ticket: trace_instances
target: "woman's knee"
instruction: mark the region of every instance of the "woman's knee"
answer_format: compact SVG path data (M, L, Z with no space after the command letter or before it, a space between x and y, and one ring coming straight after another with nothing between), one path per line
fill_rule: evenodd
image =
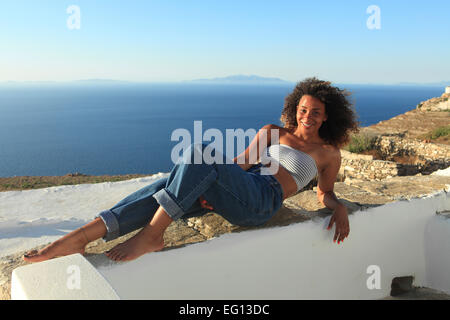
M198 143L192 143L185 151L183 154L183 162L186 164L205 164L209 165L216 164L230 164L234 163L232 159L226 157L222 150L215 148L212 144Z
M164 188L167 182L168 178L160 178L152 183L130 194L126 197L121 200L112 207L111 209L113 209L124 206L130 203L132 203L145 198L150 198L155 193Z
M187 147L187 148L183 150L182 157L182 163L185 164L202 164L203 162L203 151L206 147L206 145L202 143L192 143L192 144Z

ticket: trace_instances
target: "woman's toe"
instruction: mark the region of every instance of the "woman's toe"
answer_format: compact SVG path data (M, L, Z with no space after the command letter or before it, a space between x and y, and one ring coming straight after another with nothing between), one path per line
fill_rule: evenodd
M28 251L25 255L26 256L32 256L37 254L38 252L38 250L30 250L32 251Z
M24 257L25 258L30 258L36 256L38 254L38 250L32 250L27 252L23 255Z
M116 260L117 253L117 249L116 251L114 248L112 249L106 253L107 257L114 261Z
M123 256L122 251L121 253L120 251L116 253L115 258L114 260L117 261L121 261Z

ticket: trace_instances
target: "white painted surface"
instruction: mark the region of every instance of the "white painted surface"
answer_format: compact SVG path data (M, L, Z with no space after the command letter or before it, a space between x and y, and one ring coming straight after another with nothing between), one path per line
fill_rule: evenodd
M443 216L438 216L430 220L427 225L425 231L425 239L426 265L427 275L426 284L428 287L450 293L450 216L445 217Z
M92 265L80 254L76 254L68 256L16 268L12 273L11 294L11 300L68 300L119 299L117 295L108 283Z
M20 251L24 251L37 246L57 240L69 232L78 228L90 221L101 211L110 208L129 194L151 183L160 178L168 176L168 173L159 173L152 176L117 182L111 182L52 187L33 190L0 192L0 258L10 254L14 254Z
M118 297L125 299L375 299L389 296L392 278L400 276L414 276L414 285L428 287L450 293L449 271L450 267L450 221L435 213L450 210L450 199L447 193L443 192L428 197L392 203L350 215L351 235L340 245L331 243L334 231L325 230L330 217L282 227L228 234L212 240L175 249L145 255L132 262L97 267L102 277L91 277L85 290L66 292L64 288L67 278L68 257L33 264L14 270L12 285L12 298L43 299L63 299L104 299L104 293L98 292L104 277ZM368 289L366 280L373 275L367 273L368 267L374 265L380 268L380 289ZM95 270L84 258L78 255L85 263L86 270Z
M358 212L350 216L351 234L341 246L332 243L332 232L327 231L328 218L282 227L224 235L216 239L174 250L149 254L131 262L109 267L99 267L99 271L106 278L122 299L374 299L389 296L392 279L399 276L414 276L414 285L435 288L450 293L449 275L450 265L448 246L450 227L435 211L450 210L450 199L444 192L430 197L392 203L362 212ZM367 281L373 274L367 274L368 267L373 265L380 267L380 289L368 290ZM434 261L427 265L425 257ZM433 260L439 256L446 256L445 259Z
M450 167L448 167L448 168L435 171L436 172L431 173L431 175L448 176L450 176Z

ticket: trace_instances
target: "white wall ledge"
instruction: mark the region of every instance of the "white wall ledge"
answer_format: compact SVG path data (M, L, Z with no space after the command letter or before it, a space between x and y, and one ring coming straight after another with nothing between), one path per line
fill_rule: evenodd
M119 299L119 297L110 285L92 265L80 254L74 254L68 256L33 264L26 265L13 270L11 282L11 300L72 300Z
M422 286L450 293L450 219L435 213L450 210L450 196L443 191L427 197L395 202L351 214L349 218L351 227L350 236L340 245L332 244L333 232L326 230L329 218L316 219L287 226L227 234L214 239L176 249L147 254L132 262L106 265L99 264L95 269L102 277L92 277L92 285L97 288L110 286L110 290L86 292L91 298L152 299L377 299L389 296L393 277L414 276L414 286ZM18 268L13 272L12 298L38 299L46 296L50 271L62 284L67 277L66 270L68 262L65 257L47 261L44 269L40 263ZM61 286L52 290L52 299L77 299L82 296L67 295ZM368 289L368 282L376 276L379 269L380 288ZM80 273L81 278L88 276L92 270L87 269L87 275ZM96 281L103 285L96 286Z

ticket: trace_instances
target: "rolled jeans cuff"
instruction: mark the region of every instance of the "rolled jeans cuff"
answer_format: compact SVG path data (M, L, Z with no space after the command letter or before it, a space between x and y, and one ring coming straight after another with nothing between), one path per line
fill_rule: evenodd
M119 229L119 224L117 219L115 215L109 210L104 210L97 215L96 218L99 217L101 218L105 225L107 230L106 234L103 238L103 240L108 241L113 240L119 237L120 236Z
M182 217L185 213L183 210L176 202L167 190L163 188L154 194L153 195L153 196L158 203L166 212L172 219L172 220L176 220Z

